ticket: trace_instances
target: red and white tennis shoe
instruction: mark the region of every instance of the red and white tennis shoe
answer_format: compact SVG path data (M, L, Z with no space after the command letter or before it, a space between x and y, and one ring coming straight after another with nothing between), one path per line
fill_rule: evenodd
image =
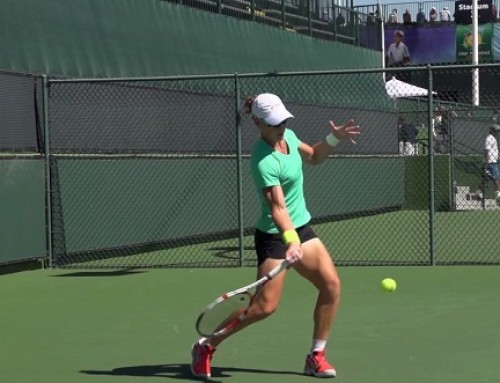
M192 346L191 355L192 353L191 371L193 375L199 378L211 378L211 362L214 354L216 350L216 348L210 345L201 345L197 342Z
M321 351L317 351L307 355L305 363L304 372L305 375L313 376L323 378L331 377L332 378L336 377L336 371L334 367L327 361L324 349Z

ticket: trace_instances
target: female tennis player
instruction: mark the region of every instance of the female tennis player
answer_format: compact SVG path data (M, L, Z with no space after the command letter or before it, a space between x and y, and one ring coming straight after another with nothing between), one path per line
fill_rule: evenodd
M336 145L345 140L355 143L355 139L360 133L360 128L352 119L340 127L330 120L331 131L324 140L311 146L299 139L293 131L287 128L287 122L294 117L286 108L279 97L273 94L266 93L247 98L244 111L249 114L260 132L260 138L252 150L251 169L263 210L256 225L255 244L258 260L258 279L265 275L285 259L292 262L292 268L309 281L318 289L318 295L313 315L314 323L311 348L305 359L304 374L319 377L336 377L336 370L327 360L325 355L326 345L339 306L341 285L339 277L330 254L309 224L311 216L307 208L303 190L303 161L313 165L319 164L332 154ZM192 347L192 358L191 371L197 378L211 378L211 361L217 347L227 338L251 324L264 319L275 312L279 304L287 272L282 272L263 286L255 297L244 320L228 333L212 338L200 338Z

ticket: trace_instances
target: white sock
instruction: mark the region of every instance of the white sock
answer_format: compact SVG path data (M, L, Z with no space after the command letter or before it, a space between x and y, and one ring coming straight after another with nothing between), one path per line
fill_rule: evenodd
M325 340L317 339L313 339L311 350L311 354L313 352L321 351L325 349L327 341Z
M500 191L496 191L496 198L500 198Z

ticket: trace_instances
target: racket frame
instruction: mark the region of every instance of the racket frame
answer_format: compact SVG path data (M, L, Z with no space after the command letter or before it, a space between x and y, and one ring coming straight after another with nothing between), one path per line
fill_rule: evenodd
M214 338L226 334L244 320L247 315L253 301L255 294L252 294L252 297L249 301L249 303L243 313L234 320L222 328L217 330L212 333L205 333L200 330L200 324L204 316L217 305L236 295L246 293L253 289L259 288L282 272L290 267L291 263L286 259L275 267L264 276L256 281L250 284L228 292L220 296L210 303L198 317L196 323L196 330L200 336Z

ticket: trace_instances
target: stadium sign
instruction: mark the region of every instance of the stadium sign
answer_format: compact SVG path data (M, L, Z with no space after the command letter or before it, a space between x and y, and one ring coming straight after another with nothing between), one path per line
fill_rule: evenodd
M455 22L459 24L472 24L472 15L473 9L472 0L460 0L455 2L455 15L454 13ZM492 11L492 0L477 0L478 16L478 23L487 23L491 21Z

